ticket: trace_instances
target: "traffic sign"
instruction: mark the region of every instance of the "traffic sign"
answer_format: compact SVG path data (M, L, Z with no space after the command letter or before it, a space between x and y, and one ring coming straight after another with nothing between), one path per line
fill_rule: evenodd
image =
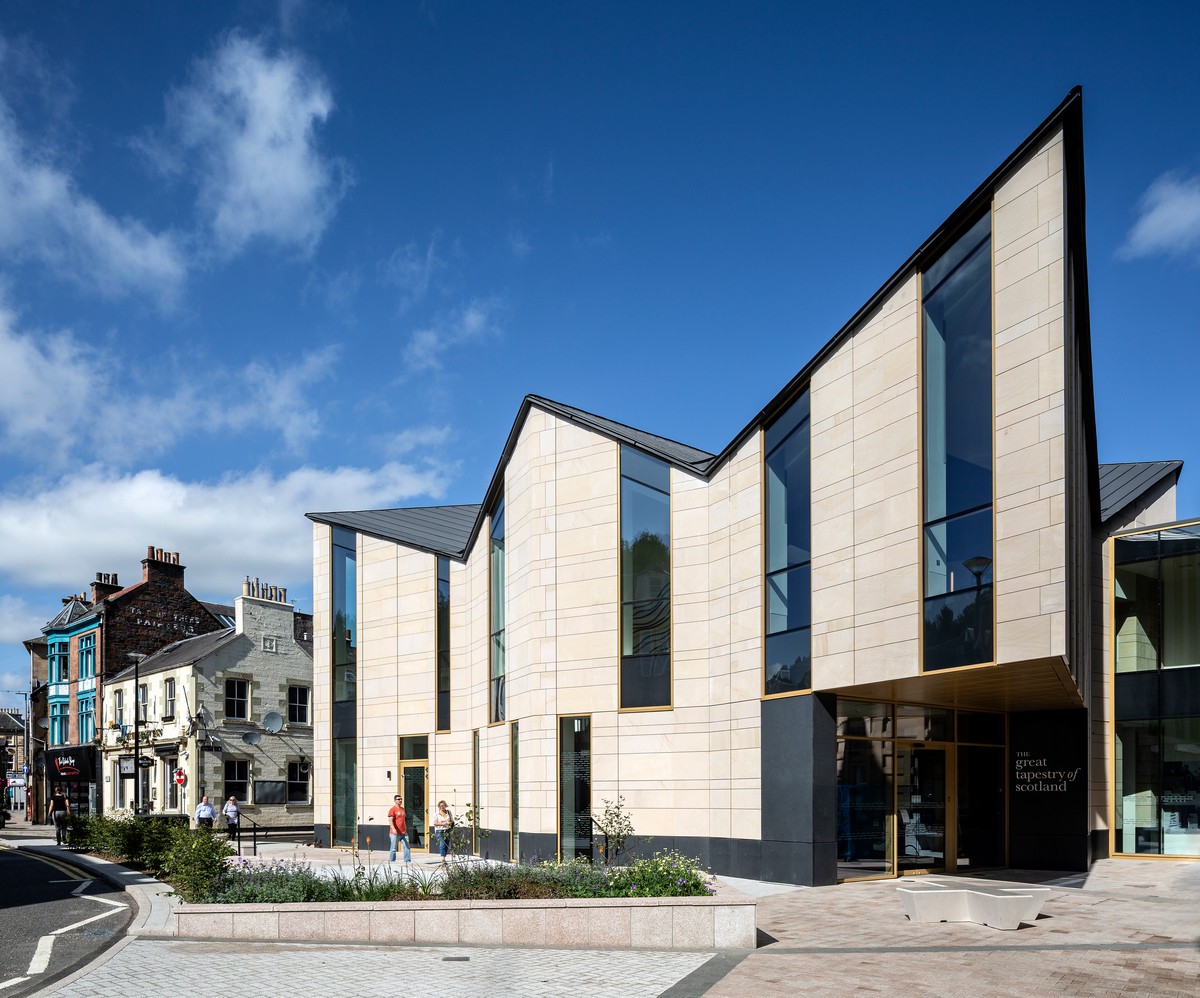
M30 771L30 767L28 763L25 763L22 768L23 770L23 774L27 776Z
M182 769L177 769L174 773L174 779L177 784L182 786L186 781L186 772Z

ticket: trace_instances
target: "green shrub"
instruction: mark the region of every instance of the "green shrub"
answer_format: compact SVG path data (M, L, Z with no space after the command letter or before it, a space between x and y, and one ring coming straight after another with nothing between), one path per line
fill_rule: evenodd
M120 862L156 871L161 870L175 828L188 826L185 816L151 815L136 817L128 813L117 812L109 815L73 816L69 819L69 844L75 850L92 851L111 857Z
M671 850L656 852L652 857L635 861L631 866L612 871L610 875L610 884L614 891L614 896L660 897L688 897L709 895L713 893L712 878L698 867L698 861Z
M163 873L182 900L192 903L203 903L211 900L219 891L223 875L228 870L227 859L235 854L225 836L205 827L193 830L183 826L176 826L171 829L169 842L163 860Z

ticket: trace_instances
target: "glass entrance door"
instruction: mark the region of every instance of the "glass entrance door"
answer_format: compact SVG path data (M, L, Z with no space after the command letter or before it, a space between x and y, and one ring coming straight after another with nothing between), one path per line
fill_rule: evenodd
M896 804L898 871L901 875L908 873L953 869L947 818L953 805L949 795L948 751L945 746L930 746L919 743L896 742Z
M401 793L405 810L410 848L428 850L427 833L427 806L426 783L427 766L425 759L415 761L406 761L401 764Z

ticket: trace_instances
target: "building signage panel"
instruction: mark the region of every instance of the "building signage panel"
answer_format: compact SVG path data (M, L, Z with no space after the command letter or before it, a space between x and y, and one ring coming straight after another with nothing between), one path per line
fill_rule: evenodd
M90 782L95 780L94 750L89 747L66 747L46 750L45 757L48 776L51 780L60 780Z
M136 770L136 761L134 756L130 755L118 757L119 771L119 775L123 778L131 778L135 776Z

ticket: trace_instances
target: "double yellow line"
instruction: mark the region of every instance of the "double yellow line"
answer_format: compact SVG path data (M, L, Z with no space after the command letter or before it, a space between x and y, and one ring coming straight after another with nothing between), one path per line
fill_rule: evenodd
M52 867L70 878L80 880L97 879L77 867L57 858L36 852L11 846L5 843L0 843L0 853L7 852L34 859Z

